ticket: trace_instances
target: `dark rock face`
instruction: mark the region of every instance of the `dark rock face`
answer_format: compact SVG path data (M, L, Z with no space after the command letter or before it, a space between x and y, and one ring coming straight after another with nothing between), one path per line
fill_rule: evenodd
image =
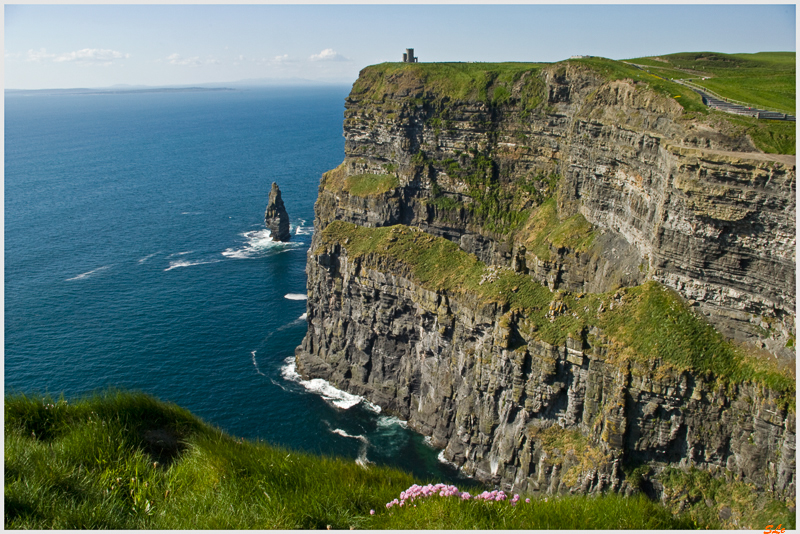
M795 417L770 389L746 381L723 388L715 379L673 369L654 360L649 367L619 359L603 332L593 329L556 347L525 328L525 317L498 305L481 305L470 294L428 290L401 265L377 254L349 254L346 243L323 247L321 234L332 221L341 220L369 228L403 224L454 242L486 264L524 274L552 290L601 293L653 280L677 292L727 337L771 353L769 357L795 359L795 215L796 171L793 158L758 154L746 136L735 137L708 124L682 118L682 108L673 99L653 94L626 80L605 82L586 69L570 64L541 70L545 104L529 113L513 103L495 107L481 101L449 101L444 109L428 88L401 79L400 89L379 99L352 93L345 103L345 162L323 176L315 209L315 232L308 256L308 333L296 353L298 371L364 397L402 418L444 450L444 458L476 478L517 492L634 491L622 474L623 461L646 462L655 468L695 466L713 473L729 472L776 496L792 499L796 490ZM555 199L563 217L582 215L597 233L590 248L531 243L524 231L503 233L470 207L469 185L451 169L480 153L493 160L496 181L504 188L534 175L554 173L562 177ZM352 196L342 186L346 178L391 172L398 176L399 188L376 196ZM581 446L553 449L552 442L571 442ZM448 209L442 195L463 207Z
M634 491L623 478L621 462L645 462L655 467L694 467L715 472L728 471L779 497L793 497L796 485L795 445L797 420L780 405L776 393L748 382L726 388L687 373L658 366L616 361L609 355L609 341L595 328L580 339L569 337L561 347L547 344L525 328L525 318L494 305L479 305L467 296L426 290L397 266L376 255L351 258L345 246L318 249L308 262L308 333L296 353L299 372L305 376L324 378L339 388L364 397L408 421L409 427L431 438L432 445L444 449L444 458L468 475L510 491L534 493ZM585 436L582 450L554 450L544 437L548 435Z
M270 233L273 240L284 242L289 241L291 237L290 230L289 218L282 200L280 190L277 184L273 182L271 189L265 214L265 224Z

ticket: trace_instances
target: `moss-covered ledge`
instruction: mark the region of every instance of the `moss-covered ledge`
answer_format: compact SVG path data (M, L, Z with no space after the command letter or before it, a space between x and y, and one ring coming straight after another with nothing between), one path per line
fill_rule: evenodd
M456 298L468 297L482 304L497 304L509 317L513 316L515 326L525 338L538 339L552 345L563 345L569 336L578 339L592 336L592 345L605 347L607 361L627 366L626 362L660 373L675 375L687 371L703 377L707 381L719 381L722 385L752 382L769 388L779 394L781 408L795 411L795 381L789 371L780 369L772 359L748 352L728 341L684 302L676 293L653 281L641 285L600 294L576 294L564 291L552 291L527 276L502 267L487 266L449 240L432 236L414 228L401 225L377 228L367 228L341 221L334 221L321 232L315 256L340 246L350 259L359 259L364 267L386 271L387 267L399 273L408 273L427 290L445 292Z

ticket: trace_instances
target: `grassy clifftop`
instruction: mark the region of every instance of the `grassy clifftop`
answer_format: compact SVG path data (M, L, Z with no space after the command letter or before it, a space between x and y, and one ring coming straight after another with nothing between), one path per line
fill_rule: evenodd
M708 109L695 91L669 80L673 78L692 78L696 82L729 98L794 113L796 108L795 52L774 52L754 54L724 54L703 52L677 54L627 60L647 68L642 70L624 62L598 57L576 58L554 63L384 63L363 68L349 98L363 101L382 102L385 108L391 100L398 97L418 105L437 103L446 108L448 102L461 101L481 102L491 107L516 106L525 115L537 109L542 110L547 104L546 73L557 76L563 75L569 65L580 68L602 80L629 80L639 88L676 101L684 108L686 121L698 119L730 134L749 136L760 150L769 153L796 154L796 138L794 124L732 115Z
M544 83L537 75L546 64L532 63L384 63L363 69L353 87L351 98L367 99L382 102L388 95L401 95L421 104L424 100L477 101L492 105L501 105L507 103L514 93L523 110L531 110L541 103L544 96Z
M114 529L386 529L493 529L497 528L632 529L694 528L698 524L689 516L674 516L669 510L642 497L625 499L614 494L596 498L570 497L523 501L517 504L435 496L387 509L386 505L415 483L410 475L389 468L371 467L366 470L352 461L303 454L270 445L236 439L204 423L184 409L139 393L112 392L75 401L17 395L5 398L5 529L66 529L91 528ZM460 488L476 493L475 488Z
M692 78L698 84L729 98L746 102L759 106L771 107L793 113L796 109L796 52L764 52L753 54L726 54L710 52L695 52L693 53L679 53L661 56L631 59L630 62L648 66L651 72L669 78Z

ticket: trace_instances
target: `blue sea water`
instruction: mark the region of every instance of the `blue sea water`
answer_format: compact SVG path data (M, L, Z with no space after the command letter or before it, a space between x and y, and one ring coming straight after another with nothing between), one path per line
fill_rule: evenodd
M236 436L262 440L300 450L401 467L422 477L453 482L458 474L437 460L437 452L397 420L379 413L368 404L327 389L325 383L299 383L290 361L306 330L305 260L313 229L313 208L321 173L338 165L343 158L342 118L347 87L267 88L210 92L5 96L5 355L4 380L6 392L63 394L68 398L109 387L141 390L178 404ZM293 237L289 244L273 243L264 228L263 215L272 181L278 182L291 221Z

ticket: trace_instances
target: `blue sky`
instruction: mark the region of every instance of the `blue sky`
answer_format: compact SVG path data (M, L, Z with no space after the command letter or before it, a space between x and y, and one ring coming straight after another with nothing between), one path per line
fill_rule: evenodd
M47 88L102 87L118 84L147 85L191 84L265 78L274 79L300 78L324 82L352 83L365 65L400 60L405 47L413 47L420 61L559 61L577 53L622 59L684 51L712 51L732 53L767 51L796 51L796 9L794 4L774 5L290 5L4 5L4 71L6 88Z

